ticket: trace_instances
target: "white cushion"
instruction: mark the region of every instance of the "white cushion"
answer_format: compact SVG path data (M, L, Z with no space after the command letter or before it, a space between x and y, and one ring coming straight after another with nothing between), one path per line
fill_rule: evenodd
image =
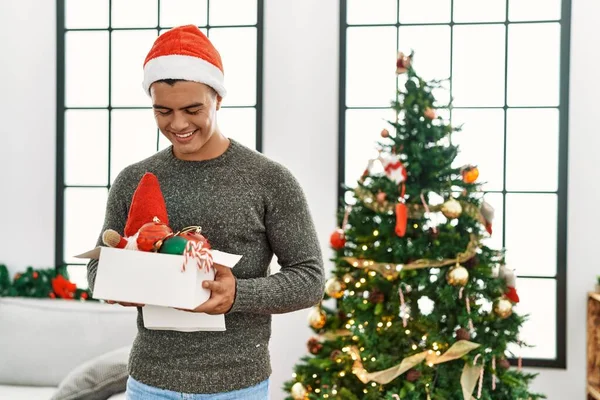
M0 385L0 399L21 400L48 400L53 394L57 389L54 387L37 387L15 386Z
M53 395L56 390L54 387L38 387L16 386L12 386L0 385L0 399L21 400L48 400ZM125 392L111 396L108 400L125 400Z
M75 400L84 398L88 400L104 400L115 394L125 392L128 375L128 360L131 347L126 346L90 360L79 366L70 372L60 385L57 391L54 395L51 400Z
M66 300L20 298L0 298L0 353L2 357L0 364L0 385L58 386L69 372L84 362L112 350L132 344L137 330L135 321L137 313L135 308L124 307L93 302Z

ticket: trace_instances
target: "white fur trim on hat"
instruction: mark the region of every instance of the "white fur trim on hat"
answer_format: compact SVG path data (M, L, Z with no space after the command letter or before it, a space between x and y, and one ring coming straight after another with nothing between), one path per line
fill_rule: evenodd
M197 57L182 55L169 55L162 56L149 60L144 67L144 76L143 87L145 92L150 95L150 87L154 82L165 79L179 79L202 83L212 87L221 97L225 97L226 91L224 84L224 74L219 68L207 61Z

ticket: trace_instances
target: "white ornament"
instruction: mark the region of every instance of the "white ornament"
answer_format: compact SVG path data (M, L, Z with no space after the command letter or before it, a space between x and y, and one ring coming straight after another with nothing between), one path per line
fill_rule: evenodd
M510 269L505 265L501 265L499 273L499 277L505 281L508 288L509 287L516 288L516 276L514 270Z
M487 222L492 223L494 218L495 210L491 205L484 200L482 203L480 212Z
M297 382L292 386L291 390L291 394L294 400L302 400L306 398L307 392L305 388L302 383L298 382Z
M400 160L400 156L393 154L388 154L379 158L381 162L384 169L385 175L391 180L397 184L399 184L405 181L407 177L407 172Z

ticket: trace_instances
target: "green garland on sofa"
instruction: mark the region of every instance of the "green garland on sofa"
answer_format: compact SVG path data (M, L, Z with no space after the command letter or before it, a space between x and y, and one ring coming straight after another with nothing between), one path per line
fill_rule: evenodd
M75 299L80 300L91 300L91 294L90 290L77 288L75 284L69 281L68 273L66 267L39 269L35 269L29 266L24 272L15 274L12 281L6 265L0 264L0 297L22 297L45 298Z

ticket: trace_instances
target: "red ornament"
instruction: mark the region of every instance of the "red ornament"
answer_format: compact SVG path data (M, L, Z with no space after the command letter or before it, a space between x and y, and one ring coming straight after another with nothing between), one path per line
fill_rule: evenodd
M193 231L190 231L182 233L178 236L180 236L190 241L196 242L198 243L202 243L204 248L210 249L211 247L207 239L199 232Z
M513 287L507 287L507 292L506 290L505 295L511 302L515 303L519 303L520 299L515 288Z
M73 299L76 289L76 285L68 280L62 275L57 275L52 281L52 287L55 294L59 297L65 299Z
M49 295L49 297L53 299L57 297L56 296L52 291Z
M396 221L395 232L399 237L403 237L406 233L408 211L405 203L401 202L396 204Z
M158 241L162 241L171 234L173 233L171 229L165 224L155 219L155 222L150 222L145 224L140 228L136 242L137 242L137 246L140 251L152 251L156 250L155 245Z
M330 239L330 243L331 247L335 250L340 250L344 248L346 242L344 230L340 229L342 228L338 228L331 234Z
M33 272L32 276L33 276L34 279L37 279L39 275L38 272Z
M436 117L436 113L434 109L428 107L423 111L423 115L427 118L431 120L435 119Z
M383 129L381 132L381 136L384 138L390 137L389 136L389 131L387 129Z
M378 204L383 204L386 200L387 196L385 192L378 192L376 196L376 197Z
M86 299L88 298L88 294L85 292L83 292L80 297L85 300Z
M399 52L396 64L396 74L401 74L407 72L407 71L411 64L411 58L409 55L408 57L403 54L405 53Z

